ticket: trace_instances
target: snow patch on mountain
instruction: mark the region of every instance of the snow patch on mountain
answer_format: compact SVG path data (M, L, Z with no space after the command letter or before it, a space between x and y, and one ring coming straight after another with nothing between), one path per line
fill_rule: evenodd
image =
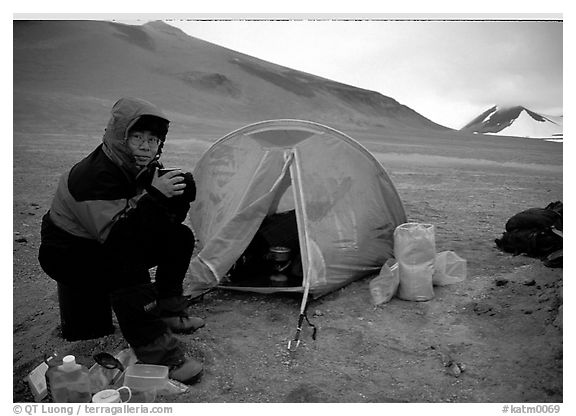
M490 118L496 113L497 109L497 107L493 107L493 110L495 111L490 112L482 121L482 123L486 123L489 122Z
M562 116L550 116L537 113L521 106L501 106L495 105L485 111L460 130L471 132L477 134L486 134L502 136L508 136L534 138L555 141L563 141L563 120Z
M493 134L508 136L512 136L534 138L542 138L546 139L557 138L562 135L562 126L543 116L544 121L540 121L536 120L524 110L519 115L511 124L498 132Z

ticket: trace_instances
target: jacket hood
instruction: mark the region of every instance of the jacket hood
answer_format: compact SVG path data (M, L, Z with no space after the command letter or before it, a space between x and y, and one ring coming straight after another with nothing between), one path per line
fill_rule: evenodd
M135 124L141 116L154 116L163 119L168 125L169 121L162 111L151 103L141 99L127 97L129 98L122 98L116 102L112 108L111 117L106 128L103 138L103 149L107 156L131 177L136 177L140 169L137 166L126 141L127 133L131 126ZM162 144L159 148L160 153Z

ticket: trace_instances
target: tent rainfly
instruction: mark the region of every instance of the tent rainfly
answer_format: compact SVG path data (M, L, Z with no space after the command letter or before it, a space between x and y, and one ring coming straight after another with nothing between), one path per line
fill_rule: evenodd
M352 138L332 128L310 121L284 119L258 122L232 132L217 141L202 155L193 172L197 188L196 201L191 205L190 220L198 242L198 253L191 261L189 270L191 278L187 283L188 293L198 293L216 286L265 293L281 291L303 292L303 309L308 295L319 296L335 290L355 280L378 272L386 260L393 256L393 232L398 225L406 222L406 215L400 198L390 178L378 160L365 148ZM248 247L266 217L291 210L295 210L296 224L302 268L302 280L288 287L224 285L223 279Z

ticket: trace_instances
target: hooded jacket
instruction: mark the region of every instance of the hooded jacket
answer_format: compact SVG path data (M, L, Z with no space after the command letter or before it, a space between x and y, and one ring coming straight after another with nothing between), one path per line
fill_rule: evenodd
M43 218L42 229L42 244L65 247L79 238L96 241L100 243L125 245L128 239L137 241L158 235L167 224L183 221L189 208L189 202L195 198L166 197L150 185L153 168L162 166L157 162L163 143L163 139L155 159L148 168L139 169L126 142L127 133L140 117L146 115L158 117L166 121L166 126L170 122L163 113L149 102L133 98L122 98L115 104L101 144L90 154L61 177L49 211Z

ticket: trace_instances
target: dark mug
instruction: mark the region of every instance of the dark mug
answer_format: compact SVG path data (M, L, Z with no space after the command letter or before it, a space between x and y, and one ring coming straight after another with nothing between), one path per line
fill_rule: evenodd
M180 168L159 168L158 171L158 177L160 177L169 172L174 171L180 170ZM177 175L175 175L175 177L179 177L181 180L178 182L176 183L181 183L184 179L184 175L185 174L181 173Z
M174 167L170 168L158 168L158 177L160 177L169 172L179 170L179 168L175 168Z

